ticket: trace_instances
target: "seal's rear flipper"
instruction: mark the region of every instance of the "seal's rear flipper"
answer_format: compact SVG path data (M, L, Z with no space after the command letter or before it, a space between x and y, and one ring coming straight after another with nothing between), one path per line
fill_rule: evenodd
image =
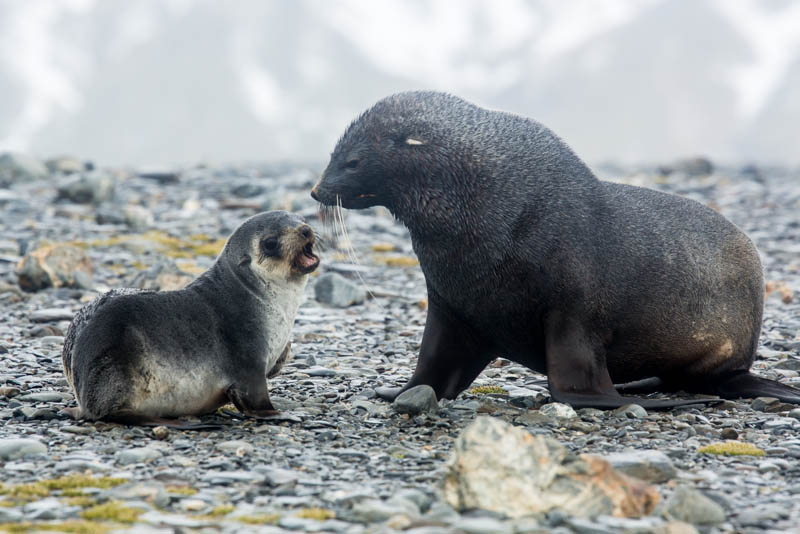
M115 414L101 418L105 421L132 426L142 426L151 427L162 426L179 430L201 431L208 430L220 430L224 428L224 425L211 423L192 423L173 419L145 416L132 413L119 412Z
M780 383L776 381L756 376L748 372L738 372L724 377L710 386L705 387L708 393L715 394L726 399L765 397L771 397L776 398L785 403L800 404L800 390Z
M720 399L697 399L665 400L651 399L629 396L622 396L618 394L557 392L551 389L552 400L569 405L576 409L583 408L594 408L604 410L615 409L630 404L636 404L650 410L667 410L684 406L716 404L722 402Z

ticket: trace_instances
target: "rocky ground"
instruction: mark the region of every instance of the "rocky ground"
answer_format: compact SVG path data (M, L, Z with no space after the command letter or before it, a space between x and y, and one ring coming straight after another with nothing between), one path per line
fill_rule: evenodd
M552 405L539 375L506 360L495 360L473 384L482 387L437 405L422 392L399 407L376 398L375 386L402 385L412 372L425 320L425 288L406 230L381 209L346 213L349 238L329 236L320 271L310 282L295 325L292 362L269 385L281 415L268 420L250 420L227 408L201 419L221 424L221 430L195 432L70 421L57 411L75 404L61 369L60 352L69 319L78 308L106 289L123 286L177 288L210 265L224 238L246 217L264 209L296 210L322 231L316 205L307 196L318 172L302 165L252 165L190 168L177 171L96 170L70 158L42 163L20 156L0 156L0 464L0 531L134 532L218 532L453 533L800 532L800 410L765 398L649 413L634 405L611 413ZM560 442L570 452L595 454L654 485L658 503L649 515L636 519L558 511L526 515L486 510L460 510L465 496L448 497L441 489L446 475L458 476L447 464L459 435L473 420L484 416ZM761 250L769 292L756 372L800 387L800 172L777 168L720 168L710 174L705 161L695 161L664 168L634 169L600 168L600 176L685 195L718 209L751 235ZM513 462L473 487L479 502L506 490L505 504L544 502L548 496L508 490L516 476ZM705 446L730 440L755 445L758 455L725 456L698 451ZM503 424L491 432L520 436ZM351 243L359 264L346 252Z

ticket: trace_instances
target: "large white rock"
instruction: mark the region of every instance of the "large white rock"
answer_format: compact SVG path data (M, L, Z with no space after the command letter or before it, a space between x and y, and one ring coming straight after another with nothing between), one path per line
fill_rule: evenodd
M443 488L444 498L458 511L477 508L517 517L559 510L570 515L584 517L603 515L634 517L650 514L658 500L658 491L644 482L617 472L603 459L587 455L573 455L555 439L532 435L527 431L496 418L478 417L456 440L453 453L448 463Z

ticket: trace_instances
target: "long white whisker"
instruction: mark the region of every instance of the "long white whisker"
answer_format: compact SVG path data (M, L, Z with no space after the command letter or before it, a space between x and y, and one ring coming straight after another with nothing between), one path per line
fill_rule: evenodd
M346 243L346 251L351 262L357 266L360 266L356 251L347 231L343 215L343 210L341 202L341 198L337 195L336 199L337 201L337 210L342 231L343 237ZM358 270L355 270L356 274L362 286L370 296L370 298L375 298L374 294L366 283Z

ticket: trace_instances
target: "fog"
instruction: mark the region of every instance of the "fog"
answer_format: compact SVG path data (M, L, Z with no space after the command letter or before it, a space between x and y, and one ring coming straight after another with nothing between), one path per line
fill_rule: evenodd
M800 164L800 2L739 0L477 1L300 0L268 1L133 0L122 2L79 0L1 1L0 11L0 150L22 150L41 157L68 154L106 164L157 164L289 160L324 161L347 123L382 96L409 89L436 89L451 92L485 106L530 116L548 125L589 162L654 162L701 154L723 162Z

